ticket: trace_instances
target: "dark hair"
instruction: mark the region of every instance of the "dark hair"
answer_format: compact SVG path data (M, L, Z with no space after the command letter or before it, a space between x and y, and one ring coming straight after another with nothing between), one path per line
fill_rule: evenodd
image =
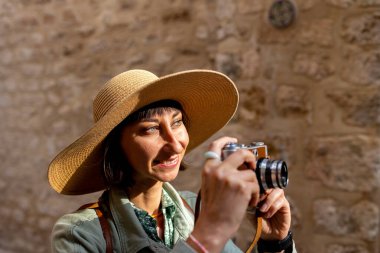
M181 104L173 100L159 100L161 101L154 102L132 113L119 124L109 133L104 142L103 174L108 188L113 185L123 184L128 187L133 185L134 183L131 175L132 169L123 152L121 145L121 132L127 124L139 121L142 119L148 118L155 115L161 115L165 112L173 110L178 110L182 112L184 125L186 126L187 122L186 115L182 108ZM180 167L180 170L184 170L186 166L182 160Z

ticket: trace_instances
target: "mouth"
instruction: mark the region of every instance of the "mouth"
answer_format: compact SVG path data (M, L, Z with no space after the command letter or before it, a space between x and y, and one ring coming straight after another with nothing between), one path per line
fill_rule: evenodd
M177 155L174 157L169 158L171 159L163 160L155 160L154 163L156 166L164 168L171 168L177 166L177 165L179 162L179 156Z

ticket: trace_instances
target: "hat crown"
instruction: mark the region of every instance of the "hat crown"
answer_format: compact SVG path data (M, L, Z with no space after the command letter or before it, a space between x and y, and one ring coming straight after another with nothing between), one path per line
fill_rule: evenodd
M137 70L130 70L122 73L116 76L109 80L99 92L95 98L93 102L93 117L95 122L99 121L106 113L121 101L127 98L136 92L150 83L160 78L148 71L136 69Z

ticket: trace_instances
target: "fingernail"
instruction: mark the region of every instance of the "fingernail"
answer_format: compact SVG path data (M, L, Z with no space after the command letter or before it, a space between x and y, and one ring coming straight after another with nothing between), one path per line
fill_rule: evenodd
M263 204L260 208L261 213L262 212L265 212L266 211L268 206L266 205L268 204Z

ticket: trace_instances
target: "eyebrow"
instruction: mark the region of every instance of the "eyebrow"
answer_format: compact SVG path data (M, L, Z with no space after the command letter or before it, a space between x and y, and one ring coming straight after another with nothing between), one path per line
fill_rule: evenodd
M153 122L158 123L159 121L158 119L154 118L143 118L139 121L142 122ZM177 117L180 113L181 115L181 111L177 111L177 110L173 112L172 118L173 118Z

